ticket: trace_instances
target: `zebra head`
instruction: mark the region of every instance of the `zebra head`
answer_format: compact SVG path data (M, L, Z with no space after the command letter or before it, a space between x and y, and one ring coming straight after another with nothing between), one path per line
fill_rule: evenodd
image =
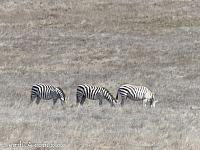
M152 93L152 98L150 99L150 103L151 107L154 107L155 109L155 105L158 101L159 100L155 100L155 95L156 94Z
M58 95L58 97L60 98L62 105L64 101L65 104L65 94L61 88L60 87L56 87Z
M117 104L117 101L114 97L109 91L108 89L104 88L105 92L104 96L105 96L106 99L110 102L112 106L116 106L114 105Z

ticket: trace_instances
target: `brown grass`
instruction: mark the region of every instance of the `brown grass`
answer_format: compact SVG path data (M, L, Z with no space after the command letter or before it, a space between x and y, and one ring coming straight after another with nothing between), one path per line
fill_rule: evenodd
M188 149L195 150L200 148L200 130L199 91L200 87L199 68L200 58L199 45L200 33L199 2L187 0L144 0L140 1L132 0L121 1L117 0L74 1L66 0L51 1L33 0L10 0L1 2L0 7L0 95L0 149L10 150L9 144L19 143L21 140L25 143L58 143L64 146L56 149L114 149L154 150L167 149L179 149L183 150ZM115 97L118 86L127 83L146 86L156 93L156 97L160 102L155 109L143 109L141 102L126 101L124 108L117 106L112 109L106 100L100 108L97 101L87 100L83 107L75 107L75 99L76 85L85 83L107 87ZM65 110L61 107L59 102L53 110L51 101L47 102L43 101L38 106L34 103L29 107L30 89L34 83L46 83L62 87L69 98ZM53 148L32 147L33 150L52 150Z

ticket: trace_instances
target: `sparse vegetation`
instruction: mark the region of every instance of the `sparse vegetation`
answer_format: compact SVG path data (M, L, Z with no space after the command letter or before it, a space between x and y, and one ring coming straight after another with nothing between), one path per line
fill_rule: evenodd
M200 15L199 2L195 0L144 0L140 1L134 0L103 0L83 1L61 0L54 1L48 0L20 0L3 0L0 4L0 95L0 149L10 150L9 144L22 142L41 143L60 143L64 146L56 149L110 149L159 150L163 149L170 150L185 149L195 150L200 149L200 113L198 109L200 105L200 80L199 73L200 53L199 49L200 39ZM119 106L112 108L105 100L100 108L97 101L87 101L83 107L74 107L76 86L81 83L85 83L107 87L115 97L118 88L121 84L128 83L145 86L152 90L159 101L156 109L143 109L141 102L128 101L123 108ZM46 83L61 87L69 97L65 109L58 104L52 110L52 102L41 101L40 105L33 104L29 106L31 86L36 83ZM40 148L32 147L33 150L45 149L52 150L52 148Z

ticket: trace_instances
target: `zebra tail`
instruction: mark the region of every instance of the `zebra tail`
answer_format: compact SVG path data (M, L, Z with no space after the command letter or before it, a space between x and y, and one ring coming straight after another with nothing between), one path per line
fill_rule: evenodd
M32 102L33 100L33 93L31 89L31 95L30 98Z
M76 102L79 103L79 100L78 93L76 93Z

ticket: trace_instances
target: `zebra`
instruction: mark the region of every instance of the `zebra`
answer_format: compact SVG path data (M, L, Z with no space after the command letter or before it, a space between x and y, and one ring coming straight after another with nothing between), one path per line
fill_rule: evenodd
M78 106L79 102L82 106L83 104L84 103L86 98L93 100L99 100L99 104L101 107L102 103L102 100L105 99L109 102L111 106L116 106L113 104L117 103L117 102L113 96L109 91L109 90L103 87L93 86L92 86L85 84L80 84L82 85L78 85L77 89L76 98L76 102Z
M122 96L121 97L121 106L125 105L124 104L124 102L127 98L137 101L142 100L143 102L143 106L146 107L146 103L149 102L150 102L150 107L155 107L155 105L158 101L159 100L155 100L154 93L153 93L147 88L143 86L138 86L127 84L120 86L117 92L116 99L116 100L118 99L118 95Z
M62 106L65 102L65 94L61 88L59 87L55 87L51 85L41 84L36 84L32 86L31 93L31 104L35 99L36 98L37 98L36 103L36 104L40 104L39 103L41 99L48 100L53 99L53 104L54 106L58 99L62 100L61 101Z

